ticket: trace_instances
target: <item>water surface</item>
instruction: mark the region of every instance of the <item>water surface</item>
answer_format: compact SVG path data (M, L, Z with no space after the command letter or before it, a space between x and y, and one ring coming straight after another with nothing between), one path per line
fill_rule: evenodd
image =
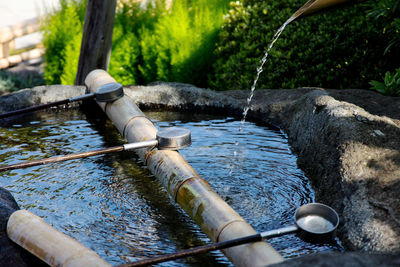
M0 185L12 192L20 206L43 218L57 229L75 238L113 264L123 263L208 243L208 239L182 210L174 203L166 192L132 152L128 151L9 171L0 173ZM278 130L247 121L240 132L240 120L227 116L169 112L146 112L158 128L177 126L189 128L192 132L193 146L180 151L184 157L204 179L208 181L214 190L258 231L264 231L292 224L295 210L299 206L313 201L314 194L307 179L296 164L296 158L291 152L284 134ZM77 110L62 110L51 113L41 112L0 123L0 164L12 164L17 162L104 148L125 143L109 120L104 117L88 116ZM307 244L292 234L268 240L285 258L323 251L342 250L337 242L327 245ZM231 266L229 262L219 251L208 254L160 264L164 266Z

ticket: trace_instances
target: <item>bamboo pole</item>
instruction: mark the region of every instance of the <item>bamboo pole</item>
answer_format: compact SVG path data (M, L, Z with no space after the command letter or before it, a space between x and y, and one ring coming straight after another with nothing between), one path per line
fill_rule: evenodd
M183 158L177 151L170 151L144 148L136 150L139 156L167 190L175 201L184 209L209 237L214 242L219 242L255 234L255 230L212 190L209 184L199 176L196 172ZM98 103L121 133L129 142L140 142L156 138L157 129L152 123L128 97L125 96L112 103ZM224 254L237 266L262 266L283 261L282 257L266 242L256 242L223 250ZM117 82L103 70L95 70L88 74L85 82L90 92L96 92L100 86L107 83Z
M7 232L8 236L11 240L30 252L51 266L77 267L76 266L107 267L111 265L105 261L97 254L70 237L56 230L39 217L26 210L18 210L11 214L7 224Z

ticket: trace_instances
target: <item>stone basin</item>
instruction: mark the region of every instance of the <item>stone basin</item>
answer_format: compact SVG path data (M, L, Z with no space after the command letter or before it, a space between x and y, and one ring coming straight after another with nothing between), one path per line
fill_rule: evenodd
M316 196L316 200L331 206L339 213L341 222L338 231L338 235L344 247L349 251L392 254L386 259L394 264L399 262L400 242L400 200L398 193L400 186L400 98L384 96L373 91L353 89L349 90L339 90L315 88L302 88L283 90L256 90L248 117L275 125L283 130L287 135L293 151L298 155L298 165L311 180ZM203 110L231 114L241 116L249 91L232 91L218 92L198 88L188 84L170 83L154 83L148 86L131 86L125 88L125 93L137 102L141 109L155 108ZM0 113L26 106L54 101L83 94L86 88L80 87L55 85L38 87L0 97ZM354 259L360 264L364 254L351 254L346 257ZM370 266L382 259L381 255L371 255L377 261L371 261Z

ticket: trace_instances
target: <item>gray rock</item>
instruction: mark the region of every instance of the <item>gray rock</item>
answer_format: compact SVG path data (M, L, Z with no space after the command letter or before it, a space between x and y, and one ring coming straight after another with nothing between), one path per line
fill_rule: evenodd
M6 94L0 97L0 113L24 108L29 106L38 105L65 99L76 96L83 95L85 92L85 87L81 86L72 86L54 85L49 86L40 86L33 89L27 89L21 90L15 93Z
M286 261L282 263L270 265L272 267L293 267L302 266L325 267L335 267L339 266L344 267L363 267L368 266L391 267L400 266L400 255L392 254L369 254L363 253L350 252L346 253L322 253L314 254L292 259Z
M0 266L11 266L15 267L36 266L48 266L28 252L23 249L18 245L13 242L8 238L6 229L7 225L8 219L14 211L19 210L18 205L12 195L4 188L0 187Z

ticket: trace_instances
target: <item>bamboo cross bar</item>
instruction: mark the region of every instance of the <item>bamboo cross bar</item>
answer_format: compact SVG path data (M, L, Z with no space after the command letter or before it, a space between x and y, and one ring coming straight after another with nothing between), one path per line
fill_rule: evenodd
M64 161L83 158L98 155L110 153L119 152L124 150L124 145L119 145L121 146L116 146L108 148L91 151L86 152L76 153L68 155L57 156L49 158L43 159L34 160L25 162L2 166L0 166L0 171L13 170L22 168L35 166Z
M74 239L58 231L49 225L42 219L26 210L18 210L11 214L7 224L7 234L10 239L42 260L51 266L59 266L70 267L81 266L104 267L111 267L111 265L102 259L98 254L84 246Z
M256 234L256 232L251 226L211 189L210 185L198 175L194 169L189 165L177 151L162 150L143 148L135 151L170 194L171 196L201 228L214 243ZM121 133L129 142L139 142L154 139L157 133L157 129L132 101L129 97L125 96L111 103L98 103ZM263 266L283 261L282 257L266 242L256 242L222 250L235 266ZM94 92L103 84L116 82L105 70L94 70L84 79L89 91Z
M160 149L176 150L184 148L191 144L190 130L179 127L171 127L166 129L162 130L157 133L157 139L140 142L130 143L112 147L90 151L54 157L23 162L4 166L0 166L0 171L12 170L21 168L34 166L41 165L69 160L83 158L98 155L111 153L118 152L146 147L154 147L156 146Z

